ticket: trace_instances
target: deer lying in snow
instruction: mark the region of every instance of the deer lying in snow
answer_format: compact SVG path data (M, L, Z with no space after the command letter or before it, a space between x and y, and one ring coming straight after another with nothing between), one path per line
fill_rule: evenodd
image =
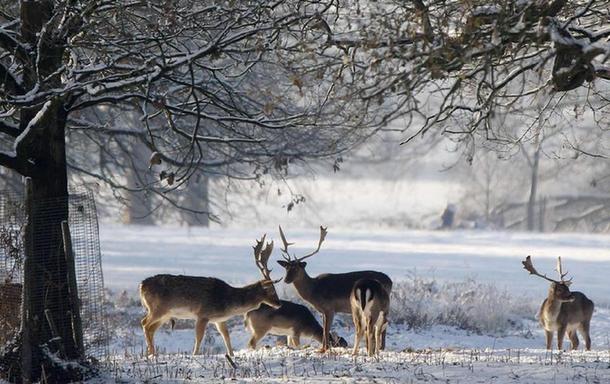
M322 274L316 277L310 277L305 270L307 264L303 260L318 253L327 233L326 228L320 226L320 237L317 249L305 256L292 258L288 252L289 244L280 226L280 235L284 246L281 250L285 260L278 260L279 264L287 270L284 281L288 284L293 283L300 296L322 314L323 320L323 345L320 351L324 352L328 349L331 324L336 313L351 313L350 295L355 282L363 278L377 280L389 295L392 288L392 280L384 273L373 271L362 271L334 274ZM381 349L385 348L385 331L383 331Z
M273 308L264 304L258 309L248 312L245 316L245 324L252 336L248 344L250 348L255 349L258 342L267 334L286 336L288 337L288 345L296 348L300 346L300 337L303 336L313 339L323 344L323 329L309 309L305 306L287 301L280 300L281 304L280 308ZM331 345L335 347L347 347L347 342L341 337L331 334Z
M195 345L192 354L198 354L208 321L214 323L223 338L228 355L233 357L233 352L226 323L229 318L240 315L257 308L263 303L275 307L280 307L280 302L274 287L275 282L271 280L267 263L273 248L273 242L269 243L263 249L265 235L254 248L255 261L262 274L264 279L253 284L239 288L230 286L222 280L210 277L205 277L165 275L158 275L147 278L140 284L140 294L142 303L148 312L141 322L146 339L148 354L155 354L154 339L154 333L165 322L174 318L183 319L195 319Z
M367 351L369 356L378 355L381 346L382 338L382 333L385 332L388 324L387 318L389 310L390 299L387 291L377 280L369 279L361 279L355 283L350 296L352 314L355 327L355 338L353 354L358 355L360 342L363 336L365 336Z
M557 331L557 346L559 350L562 350L564 336L567 331L571 344L571 349L574 350L578 348L579 343L577 332L578 330L584 338L586 350L590 350L591 346L590 329L590 323L594 309L594 303L590 300L581 292L570 291L571 280L564 280L567 273L563 273L560 256L558 259L557 266L557 271L561 277L559 281L551 279L537 272L532 263L530 255L522 263L524 267L529 273L543 278L551 282L547 298L543 302L539 312L539 316L540 322L545 331L546 343L546 348L551 350L553 336L553 332Z

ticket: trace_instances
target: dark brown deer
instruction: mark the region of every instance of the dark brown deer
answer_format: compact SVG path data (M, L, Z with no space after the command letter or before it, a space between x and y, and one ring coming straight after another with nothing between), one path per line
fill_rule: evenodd
M552 346L553 333L557 331L557 346L559 350L562 350L564 338L566 331L571 342L571 349L574 350L578 348L579 342L577 331L584 337L586 350L590 350L591 346L590 329L590 323L594 309L594 303L590 300L581 292L570 291L571 280L565 280L566 275L563 271L560 256L557 262L557 271L560 276L560 280L554 280L537 272L532 263L530 256L527 256L526 260L522 262L523 266L529 273L544 278L551 283L547 297L543 302L539 312L539 320L545 331L546 343L546 348L550 350Z
M329 273L320 275L316 277L310 277L305 270L307 264L303 260L318 253L327 234L327 229L321 226L319 242L316 250L304 256L298 257L292 257L288 252L288 247L293 244L288 243L281 227L279 229L284 248L280 249L285 260L279 260L278 263L287 270L284 280L287 284L293 283L300 296L322 314L324 335L323 344L320 352L325 352L329 346L329 337L331 325L336 313L351 313L350 295L355 282L363 278L378 280L389 295L392 288L392 280L384 273L373 271L362 271L334 274ZM383 337L381 349L385 348L385 331Z
M302 305L280 299L281 305L278 309L263 304L258 309L248 312L245 316L245 324L252 336L248 344L250 348L255 349L258 342L267 334L286 336L288 337L288 345L297 348L300 346L300 338L301 336L313 339L323 345L323 329L309 309ZM331 334L331 345L334 347L347 347L347 342L341 337Z
M377 280L367 279L360 279L355 283L351 293L351 305L353 321L355 326L355 340L354 344L353 355L358 355L359 347L362 337L365 336L367 351L369 356L379 355L382 339L382 334L386 331L388 323L387 317L389 312L390 298L386 290Z
M231 317L244 314L259 307L263 303L275 307L280 307L280 302L274 287L275 282L271 280L267 263L273 248L273 242L269 243L263 248L265 236L254 247L255 262L265 279L243 287L234 287L217 278L176 275L158 275L145 279L140 285L140 294L142 303L148 312L141 322L146 339L148 354L155 355L154 333L162 324L174 318L181 319L195 319L195 345L192 354L198 354L208 321L214 323L223 338L228 355L233 356L233 352L227 327L225 322Z

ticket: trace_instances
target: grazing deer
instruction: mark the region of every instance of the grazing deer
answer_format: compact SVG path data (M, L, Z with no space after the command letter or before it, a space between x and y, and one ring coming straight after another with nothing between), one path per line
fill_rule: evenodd
M280 249L285 260L278 260L279 264L286 269L286 273L284 281L288 284L293 283L299 295L321 313L323 318L323 344L320 352L325 352L329 346L329 335L332 322L336 313L351 313L350 295L355 282L362 278L375 279L380 283L389 295L392 288L392 280L384 273L373 271L362 271L334 274L322 274L316 277L310 277L305 270L307 264L303 260L318 253L327 233L327 229L320 226L320 237L317 249L304 256L291 258L287 248L293 243L288 243L281 227L279 229L284 248ZM385 332L383 333L381 349L385 348Z
M250 348L255 349L258 342L268 333L273 335L288 336L288 345L296 348L300 346L300 337L303 336L313 339L323 344L323 329L309 309L305 306L280 299L281 305L278 309L263 304L258 309L248 312L245 316L245 326L251 331L252 336L248 344ZM341 337L331 334L331 343L333 347L347 347L347 342Z
M355 283L351 293L351 303L352 315L355 327L355 340L354 344L353 355L358 355L359 347L362 336L366 336L366 341L367 351L369 356L378 355L381 346L382 338L382 333L386 330L388 323L387 316L388 316L390 300L388 293L385 289L377 280L367 279L360 279Z
M273 242L269 243L263 248L265 236L254 247L255 262L262 274L264 279L253 284L238 288L231 286L218 278L175 275L158 275L147 278L140 284L140 294L142 303L148 312L141 322L146 339L148 353L154 356L155 350L153 337L156 330L167 321L174 318L183 319L195 319L195 345L193 351L194 355L199 353L200 345L208 322L213 322L223 338L228 355L233 356L231 344L226 324L227 320L233 316L240 315L257 308L263 303L275 307L280 307L280 302L274 287L275 282L271 280L267 263L273 248Z
M574 350L578 348L579 342L577 334L577 329L584 338L586 350L590 350L591 346L590 331L590 323L594 309L594 303L586 297L583 293L579 292L570 291L571 280L564 280L567 273L563 273L560 256L557 262L557 271L561 277L559 281L551 279L537 272L532 263L530 256L527 256L526 260L522 262L523 266L529 273L543 278L551 282L547 298L543 302L539 312L539 320L545 331L546 343L546 348L551 349L553 336L553 332L557 331L557 345L559 350L562 350L563 340L566 330L571 343L571 349Z

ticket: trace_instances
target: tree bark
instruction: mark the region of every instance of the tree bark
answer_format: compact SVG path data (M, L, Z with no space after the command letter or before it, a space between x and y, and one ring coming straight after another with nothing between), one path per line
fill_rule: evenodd
M181 204L186 208L194 211L203 212L209 212L209 186L208 177L203 176L198 180L190 180L186 190L184 199ZM187 226L196 226L209 227L210 220L208 214L197 213L186 210L181 210L180 213L181 219Z
M535 231L536 212L535 208L536 204L536 199L538 184L539 163L540 153L540 145L536 139L536 149L534 153L533 158L531 170L531 182L528 202L527 207L527 231Z
M132 150L128 158L124 159L127 166L125 173L128 189L127 195L128 203L123 215L123 223L130 224L153 225L155 224L153 219L150 193L143 188L143 184L147 184L152 182L151 177L147 171L148 160L150 156L149 150L138 140L132 139L130 145Z
M59 383L82 380L84 372L79 366L58 363L57 359L83 361L83 354L76 341L80 318L72 304L77 301L78 297L71 297L69 287L68 262L64 251L61 222L68 221L69 215L65 133L67 117L64 97L51 97L42 105L21 108L19 117L21 134L15 144L17 162L14 167L30 179L24 267L24 303L22 325L17 346L11 349L21 357L21 367L14 367L12 381ZM43 26L48 23L53 13L53 2L48 0L21 1L21 34L23 41L33 47L37 47L36 60L24 66L23 81L26 89L32 89L41 84L41 79L45 79L44 87L59 87L60 77L52 75L62 66L64 45L51 34L44 33Z
M27 148L29 153L36 154L30 158L35 163L35 170L31 176L31 196L24 268L24 279L27 283L24 288L25 303L22 342L22 360L26 369L22 373L24 382L32 382L40 380L44 369L44 380L48 382L61 382L78 379L78 374L69 371L64 367L56 366L48 354L57 354L60 358L68 360L82 360L83 355L75 338L80 337L75 330L83 329L79 323L78 309L71 305L79 299L70 296L69 284L68 263L64 250L61 225L63 221L67 221L69 212L65 144L65 130L66 114L62 103L57 103L55 113L49 113L44 122L44 144L37 141L31 143L37 148Z

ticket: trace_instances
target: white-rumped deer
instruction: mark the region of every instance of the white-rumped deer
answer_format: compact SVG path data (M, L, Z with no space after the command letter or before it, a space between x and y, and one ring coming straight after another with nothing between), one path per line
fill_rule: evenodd
M284 280L287 284L293 283L300 296L322 314L324 335L321 353L329 348L329 335L332 322L336 313L351 313L350 295L355 282L363 278L378 280L389 295L392 288L392 280L384 273L373 271L361 271L333 274L329 273L320 275L316 277L310 277L305 270L307 264L303 260L318 253L327 233L327 229L321 226L318 246L316 250L304 256L292 258L288 252L288 247L293 244L288 243L281 227L279 229L284 248L280 249L285 260L278 260L279 264L287 270ZM381 349L385 348L385 331L383 337Z
M217 278L176 275L158 275L147 278L140 285L140 294L142 303L148 312L141 322L146 339L148 354L155 354L154 333L163 324L172 318L196 320L195 327L195 345L192 354L198 354L201 342L208 322L214 323L223 338L228 355L233 356L232 349L226 322L231 317L244 314L259 307L263 303L275 307L280 307L280 302L271 279L267 263L273 248L273 242L269 243L264 247L265 235L254 247L255 262L265 279L243 287L234 287Z
M351 293L351 305L353 321L355 326L355 338L353 354L357 355L362 337L365 336L367 351L369 356L378 355L381 346L382 338L382 333L386 330L388 323L387 316L388 316L390 300L388 293L377 280L367 279L360 279L355 283Z
M250 348L255 349L258 342L267 334L286 336L288 337L288 345L296 348L300 346L300 337L303 336L313 339L323 344L323 329L309 309L305 306L284 300L280 300L281 304L280 308L273 308L264 304L257 309L249 312L245 315L245 326L251 331L252 336L248 344ZM347 342L343 338L331 334L331 345L334 347L347 347Z
M578 330L584 338L586 350L590 350L591 346L590 329L590 323L594 309L594 303L586 297L583 293L579 292L570 291L571 280L564 279L567 274L563 272L560 256L557 262L557 271L560 276L560 280L554 280L549 278L545 275L539 274L534 267L530 256L527 256L526 260L522 261L523 266L529 273L543 278L551 282L547 298L543 301L539 313L539 320L545 331L546 343L546 348L551 349L552 345L553 333L557 331L557 346L559 350L562 350L564 338L566 331L571 342L571 349L574 350L578 348L579 343L577 332Z

